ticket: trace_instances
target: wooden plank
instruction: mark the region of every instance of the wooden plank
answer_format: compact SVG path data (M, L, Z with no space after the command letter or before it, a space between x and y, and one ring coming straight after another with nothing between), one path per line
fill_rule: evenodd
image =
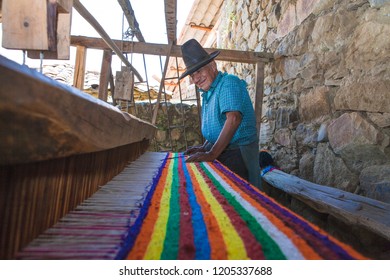
M71 20L71 13L59 13L57 17L57 36L56 34L57 42L56 51L43 51L44 59L55 59L68 60L70 57L70 42ZM31 50L27 52L29 58L36 59L40 59L40 51Z
M111 73L112 50L104 50L100 74L99 85L99 90L98 97L100 100L107 101L108 93L108 85Z
M53 80L28 67L20 65L4 57L0 56L0 143L0 165L24 163L104 150L154 138L156 127L147 122L141 120L121 111L117 108L76 89Z
M81 90L85 89L84 88L85 72L86 66L86 61L87 51L86 47L81 46L77 46L76 55L76 59L74 73L74 77L73 86Z
M57 33L57 59L63 59L68 60L70 57L70 41L71 23L71 19L72 15L71 12L69 13L62 13L58 14Z
M58 12L61 13L71 13L73 5L73 0L57 0L58 8Z
M177 26L177 15L176 17L177 11L177 0L166 0L164 1L165 9L165 14L166 28L167 32L168 44L172 41L175 45L176 44L177 34L177 30L176 32Z
M143 80L142 76L138 73L138 71L134 68L123 54L119 48L117 44L111 39L102 27L98 22L88 11L80 2L79 0L74 0L74 4L73 2L74 7L79 14L89 23L90 23L93 28L97 31L104 41L118 56L121 60L126 66L131 68L134 74L141 83Z
M266 62L273 60L273 54L264 52L241 51L233 50L206 48L209 53L218 50L221 52L216 58L216 60L247 63ZM169 45L165 44L160 44L136 42L123 42L123 48L122 49L123 53L135 53L151 55L158 55L165 56L168 51ZM82 36L71 36L71 46L81 45L94 49L107 49L107 46L102 39ZM182 57L181 46L177 45L173 45L171 52L171 57ZM113 40L116 45L120 45L123 41L117 40Z
M315 184L278 170L274 170L265 174L263 179L271 185L293 196L321 213L326 213L331 215L340 220L352 225L357 225L381 236L390 241L390 204L368 198L334 188Z
M134 77L133 73L130 68L121 66L122 67L121 71L117 71L116 74L115 90L115 94L114 95L116 100L122 100L133 101L134 83Z
M33 50L49 50L49 43L47 31L48 31L47 10L47 0L35 0L33 6L30 0L4 0L2 4L2 22L3 32L2 47L10 49Z
M256 62L256 75L255 96L254 105L256 120L256 126L258 135L260 134L260 130L262 113L263 96L264 80L264 63L260 62Z
M164 67L160 84L159 90L155 107L153 113L152 119L152 123L153 125L156 123L159 106L161 98L162 91L164 87L164 83L167 70L169 62L170 54L171 49L173 45L173 42L171 42L170 45L170 47L166 55L166 58Z
M54 51L56 50L57 42L56 34L57 24L57 2L54 0L50 1L47 1L47 26L48 46L48 50L50 51Z

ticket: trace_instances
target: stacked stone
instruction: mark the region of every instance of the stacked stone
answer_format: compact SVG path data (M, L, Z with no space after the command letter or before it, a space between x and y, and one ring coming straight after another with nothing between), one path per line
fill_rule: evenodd
M222 22L220 26L217 47L253 51L267 51L275 54L275 61L266 65L264 87L263 119L260 135L260 148L265 148L271 151L280 167L285 171L317 183L332 186L390 203L390 33L390 0L327 0L323 1L309 0L230 0L225 3ZM226 71L237 74L246 80L253 99L255 75L254 65L226 63L223 66Z

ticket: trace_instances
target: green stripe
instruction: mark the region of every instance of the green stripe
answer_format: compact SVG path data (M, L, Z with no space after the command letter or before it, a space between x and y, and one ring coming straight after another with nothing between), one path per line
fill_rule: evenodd
M177 158L174 159L173 174L167 174L167 176L172 176L171 194L170 203L170 208L169 215L167 223L166 236L164 243L164 247L161 256L161 260L168 260L177 259L178 255L179 244L180 230L180 211L179 188L179 184L178 163L177 152L172 155Z
M286 256L282 252L278 245L267 233L250 213L227 191L224 188L210 172L205 166L203 162L200 165L204 171L211 180L213 184L217 189L228 201L245 222L252 233L255 237L257 241L261 244L265 258L269 260L287 260Z

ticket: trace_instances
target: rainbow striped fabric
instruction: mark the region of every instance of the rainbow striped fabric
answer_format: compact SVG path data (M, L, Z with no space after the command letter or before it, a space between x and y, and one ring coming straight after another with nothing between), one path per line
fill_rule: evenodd
M177 153L168 153L148 194L137 220L130 228L126 243L116 258L123 259L220 259L224 260L233 259L243 260L248 259L348 259L363 259L364 257L348 246L340 242L281 205L242 179L218 162L185 163L184 155Z

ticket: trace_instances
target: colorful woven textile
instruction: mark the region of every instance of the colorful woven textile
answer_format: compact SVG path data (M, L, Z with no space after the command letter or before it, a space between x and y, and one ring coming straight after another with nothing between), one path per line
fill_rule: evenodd
M295 214L249 184L218 162L186 163L182 155L177 153L168 153L150 190L136 222L132 225L123 250L118 254L117 258L138 259L240 259L360 259L364 257L348 246L340 242Z

